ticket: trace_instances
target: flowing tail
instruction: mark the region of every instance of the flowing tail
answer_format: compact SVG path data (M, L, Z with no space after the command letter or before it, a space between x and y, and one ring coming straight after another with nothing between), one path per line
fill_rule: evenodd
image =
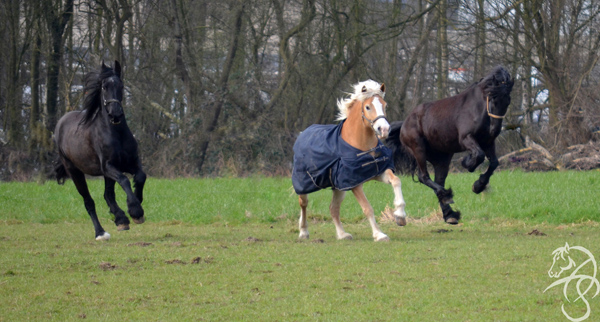
M416 160L400 141L400 133L403 122L401 121L397 121L390 124L390 129L388 138L386 139L384 143L387 147L391 149L393 153L394 161L396 171L403 174L410 174L414 176L416 169Z
M69 176L63 164L60 160L59 160L55 162L54 171L55 169L56 179L58 183L58 184L62 185Z

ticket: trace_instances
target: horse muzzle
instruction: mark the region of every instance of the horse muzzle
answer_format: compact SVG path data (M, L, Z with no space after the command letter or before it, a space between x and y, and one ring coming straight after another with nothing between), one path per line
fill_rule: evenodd
M115 116L109 115L109 120L112 125L119 125L121 122L123 116L122 114L118 116Z
M374 122L372 127L379 139L386 139L389 135L390 126L386 119L382 118Z

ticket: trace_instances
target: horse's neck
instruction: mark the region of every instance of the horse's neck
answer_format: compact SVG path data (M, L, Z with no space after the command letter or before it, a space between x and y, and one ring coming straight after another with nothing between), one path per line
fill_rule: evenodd
M355 148L364 151L369 150L377 146L378 142L377 136L371 127L364 125L360 107L354 106L342 127L341 136L344 141Z

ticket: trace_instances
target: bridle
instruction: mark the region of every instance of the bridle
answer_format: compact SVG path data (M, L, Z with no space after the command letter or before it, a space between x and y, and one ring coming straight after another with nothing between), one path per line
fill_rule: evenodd
M486 99L487 103L486 102L487 108L487 113L491 118L498 119L502 119L506 116L504 115L497 115L490 112L489 103L489 94Z
M364 113L364 100L362 103L361 110L361 114L363 119L369 122L372 129L377 133L377 132L374 127L374 123L378 121L380 119L384 119L389 122L386 117L385 115L379 115L373 119L372 120L366 117Z
M104 102L103 103L105 108L109 105L107 104L114 103L118 103L120 106L121 104L122 106L121 101L120 101L116 99L111 99L107 100L103 99Z
M122 106L121 101L120 101L116 99L112 99L106 100L103 98L103 105L106 112L108 115L109 111L107 109L108 104L113 103L117 103L122 109ZM115 125L117 125L121 123L120 120L118 122L114 122L111 120L110 122Z

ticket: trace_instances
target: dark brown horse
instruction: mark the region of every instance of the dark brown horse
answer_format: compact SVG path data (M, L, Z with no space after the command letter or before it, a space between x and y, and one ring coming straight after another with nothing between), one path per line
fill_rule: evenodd
M452 210L450 206L453 201L452 189L445 190L445 183L453 153L469 151L468 155L462 160L462 166L472 173L487 157L489 161L489 167L473 185L473 191L478 194L484 190L498 164L495 148L495 140L501 130L502 122L511 100L510 95L514 82L509 73L499 65L478 82L474 84L458 95L440 100L419 105L412 111L404 122L395 122L391 124L390 134L386 142L394 151L395 165L400 172L414 172L418 168L418 180L435 191L437 196L446 222L450 224L457 224L461 214ZM432 181L427 170L427 160L433 165L436 179Z
M94 203L87 186L85 175L104 176L105 182L104 197L115 219L118 230L128 230L130 221L115 201L115 182L119 183L127 195L128 212L135 223L144 223L144 212L141 206L146 175L142 170L141 163L138 154L138 145L127 124L121 103L123 94L123 84L120 78L122 66L115 60L114 70L102 63L100 71L88 74L86 78L84 110L68 112L57 123L54 136L59 155L59 161L55 168L58 183L62 185L68 176L72 179L78 191L83 198L85 207L94 225L96 240L108 240L110 236L99 223ZM132 174L136 192L132 191L130 183L124 172Z

